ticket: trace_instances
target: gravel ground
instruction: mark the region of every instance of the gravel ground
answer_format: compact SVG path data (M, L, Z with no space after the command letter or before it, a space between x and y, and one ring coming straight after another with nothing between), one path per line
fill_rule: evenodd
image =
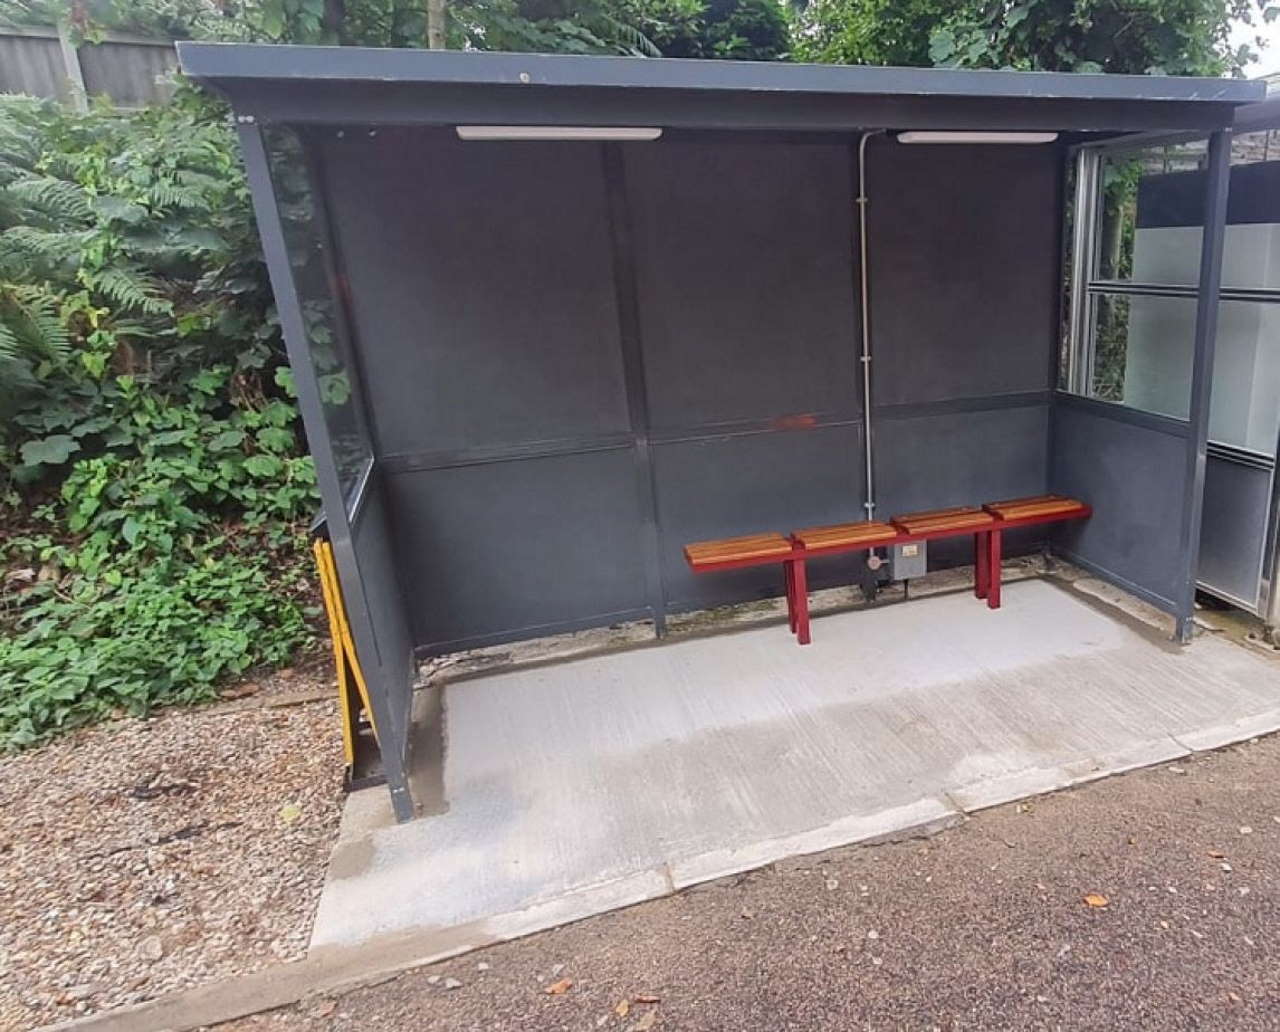
M849 848L787 863L410 972L378 985L220 1026L220 1032L343 1030L486 1032L545 1030L774 1030L1183 1029L1275 1030L1280 1025L1280 741L1276 737L988 811L928 840Z
M227 693L235 702L84 729L37 750L0 759L0 975L0 1029L21 1029L90 1013L302 956L340 814L342 757L336 704L329 700L265 707L256 704L331 693L331 665L317 664L315 673L289 671Z

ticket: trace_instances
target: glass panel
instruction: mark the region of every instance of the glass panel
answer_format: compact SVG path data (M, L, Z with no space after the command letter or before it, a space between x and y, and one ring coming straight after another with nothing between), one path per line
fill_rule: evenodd
M1210 411L1210 441L1270 455L1274 455L1280 428L1280 303L1225 301L1220 304Z
M1094 294L1091 303L1093 354L1089 392L1092 397L1183 420L1188 419L1196 308L1196 299L1108 294Z
M1280 290L1280 130L1241 134L1233 140L1231 182L1224 250L1222 281L1224 287Z
M1168 285L1193 285L1197 282L1202 231L1204 183L1203 171L1207 148L1205 140L1188 143L1107 153L1102 160L1102 205L1096 245L1096 278Z
M1244 133L1233 137L1231 160L1233 165L1275 161L1280 160L1280 128L1249 133Z
M303 311L310 352L343 496L350 510L356 488L373 456L349 370L353 369L331 278L330 242L319 202L316 198L302 142L292 128L275 126L264 129L264 138L294 282Z

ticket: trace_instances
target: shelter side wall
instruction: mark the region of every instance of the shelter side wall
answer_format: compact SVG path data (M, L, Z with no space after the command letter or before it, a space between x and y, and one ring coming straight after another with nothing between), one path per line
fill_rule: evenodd
M361 389L340 298L341 284L330 245L320 187L297 136L285 129L265 137L256 125L241 123L239 133L258 222L322 500L348 622L368 689L388 784L397 818L405 821L414 813L406 771L408 711L415 676L403 602L391 553L387 515L360 401Z
M1095 507L1091 519L1067 525L1055 530L1055 547L1067 557L1103 575L1170 612L1178 608L1181 517L1187 498L1187 425L1096 401L1060 395L1053 409L1053 449L1050 489L1087 501Z

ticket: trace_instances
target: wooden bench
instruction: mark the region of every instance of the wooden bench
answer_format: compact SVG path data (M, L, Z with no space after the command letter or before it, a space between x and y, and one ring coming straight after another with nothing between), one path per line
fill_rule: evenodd
M802 645L811 642L806 562L810 559L896 545L973 534L975 551L974 594L994 610L1001 605L1002 536L1005 531L1022 527L1091 516L1091 507L1077 500L1050 494L987 503L981 506L965 506L911 513L894 517L890 522L861 521L806 528L794 532L787 538L776 532L691 544L684 548L686 560L696 573L778 563L783 566L790 629Z
M685 546L684 552L688 564L699 572L709 569L728 569L779 561L793 551L793 546L782 534L773 532L726 539L695 543Z
M797 598L808 598L803 564L797 576L796 549L793 542L779 533L770 532L733 538L692 543L683 547L686 561L694 572L701 573L734 569L778 563L782 565L790 629L797 634ZM804 632L807 639L808 630L806 625ZM807 603L804 607L807 620Z

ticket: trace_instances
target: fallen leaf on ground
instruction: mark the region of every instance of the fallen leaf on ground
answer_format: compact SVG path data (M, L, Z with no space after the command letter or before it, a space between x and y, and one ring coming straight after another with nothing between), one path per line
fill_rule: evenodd
M630 1010L630 1003L628 999L623 999L614 1007L614 1013L621 1018L625 1018L628 1014Z
M635 1003L648 1004L655 1004L660 1002L660 997L652 994L636 994L633 998Z
M288 803L281 807L278 814L281 821L287 824L297 821L302 815L302 811L300 807L293 803Z
M657 1011L647 1011L637 1022L631 1024L629 1032L646 1032L654 1026L657 1020Z
M545 987L544 992L549 995L563 995L571 988L573 984L572 980L567 977Z
M1090 893L1083 896L1083 901L1089 906L1095 908L1102 908L1108 906L1109 901L1106 896L1096 893Z
M1207 855L1211 858L1218 859L1225 859L1225 853L1219 850L1209 850Z

